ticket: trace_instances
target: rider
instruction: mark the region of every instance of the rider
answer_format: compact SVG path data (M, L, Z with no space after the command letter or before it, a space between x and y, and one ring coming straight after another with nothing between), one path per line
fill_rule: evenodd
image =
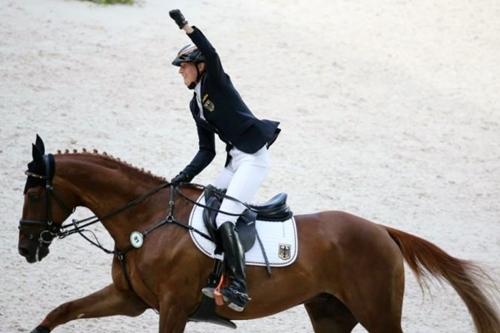
M227 157L224 169L220 172L213 185L218 188L227 190L226 194L243 202L250 202L253 198L265 177L269 167L269 147L280 133L279 122L257 119L248 108L224 71L218 55L213 47L199 29L188 24L180 10L172 10L169 14L181 29L185 31L194 44L183 47L178 53L172 64L179 67L184 83L189 89L194 90L194 95L190 103L190 109L196 124L199 140L199 150L191 162L176 176L170 181L174 186L182 182L189 182L211 162L216 154L215 149L214 136L215 132L226 145ZM250 299L247 293L244 265L244 252L235 229L237 217L221 213L215 218L224 251L224 257L230 280L229 285L220 291L229 307L237 311L242 311ZM232 200L224 199L219 210L240 215L244 210L244 206ZM213 298L213 291L205 287L203 292Z

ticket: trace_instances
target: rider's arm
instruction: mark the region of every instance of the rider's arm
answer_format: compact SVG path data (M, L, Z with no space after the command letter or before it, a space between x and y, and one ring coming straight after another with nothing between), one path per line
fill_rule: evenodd
M192 41L198 48L204 56L206 60L206 69L210 76L215 79L220 80L224 79L225 75L219 56L215 49L201 31L197 27L187 24L183 26L182 30L184 30Z
M197 153L191 162L186 166L182 172L187 174L188 178L191 180L205 168L214 158L216 154L215 147L214 133L203 127L197 124L197 129L199 141L199 149Z

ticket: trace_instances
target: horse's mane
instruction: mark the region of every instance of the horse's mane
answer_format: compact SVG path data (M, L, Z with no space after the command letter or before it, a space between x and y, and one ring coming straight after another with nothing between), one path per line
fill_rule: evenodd
M71 150L67 149L63 150L57 150L57 155L71 155L75 154L82 155L86 155L100 158L106 161L114 162L119 164L126 169L131 171L141 176L158 181L165 182L166 180L165 178L152 174L151 171L147 170L135 166L131 164L105 152L99 153L97 149L93 149L90 151L84 148L80 152L76 149Z

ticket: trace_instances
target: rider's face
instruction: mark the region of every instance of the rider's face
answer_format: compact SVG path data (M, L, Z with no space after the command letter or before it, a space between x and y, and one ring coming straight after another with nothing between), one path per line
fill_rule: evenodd
M197 77L197 70L195 64L191 62L182 62L179 68L179 72L182 76L184 81L184 84L189 87L192 83L196 81Z

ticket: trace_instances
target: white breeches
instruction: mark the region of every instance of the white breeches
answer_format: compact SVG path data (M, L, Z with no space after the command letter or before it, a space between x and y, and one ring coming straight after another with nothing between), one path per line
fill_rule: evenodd
M250 203L253 199L268 172L269 166L269 153L266 145L254 154L248 154L241 151L236 148L231 149L229 153L232 157L231 162L218 175L213 185L218 188L227 190L226 194L239 200L246 203ZM224 199L219 210L235 214L240 214L246 209L243 205L229 199ZM219 213L216 218L217 227L228 221L235 224L239 216L231 216L223 213Z

